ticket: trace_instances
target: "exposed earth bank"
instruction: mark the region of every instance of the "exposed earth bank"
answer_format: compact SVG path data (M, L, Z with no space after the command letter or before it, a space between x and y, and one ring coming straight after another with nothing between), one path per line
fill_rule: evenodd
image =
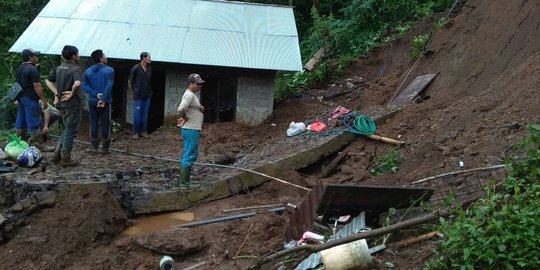
M420 103L411 103L376 126L379 134L395 138L399 136L405 143L400 152L404 157L396 173L373 177L366 170L370 157L388 153L393 147L359 137L349 148L350 154L340 164L336 172L323 179L323 183L334 183L405 186L418 179L462 169L458 164L462 160L465 169L496 165L515 154L513 146L527 136L527 125L539 121L540 61L540 1L467 0L460 12L443 27L434 32L431 43L427 46L428 56L420 58L417 64L409 56L411 37L431 32L433 23L447 14L439 14L421 23L407 35L354 61L344 76L331 85L307 91L302 97L288 98L275 105L273 116L257 128L228 123L205 125L202 136L201 161L240 160L246 156L264 161L264 149L280 143L290 143L285 133L290 121L311 123L316 117L322 120L338 105L357 111L367 113L385 108L398 89L402 89L418 76L430 73L439 73L424 94L430 98ZM33 215L12 240L0 246L1 269L157 269L159 260L165 251L173 255L178 269L205 262L199 269L245 269L256 261L252 258L282 247L289 215L259 214L252 218L207 225L189 229L161 232L131 237L118 237L119 233L129 225L128 216L107 189L74 188L61 191L56 205ZM261 187L243 194L188 209L200 219L220 216L222 209L287 202L299 204L306 192L275 182L269 182ZM129 134L118 134L113 147L174 159L180 157L182 142L175 128L164 128L152 134L152 140L129 141ZM78 144L76 150L84 165L66 173L74 174L84 170L100 173L116 166L135 169L144 165L177 168L175 163L153 164L157 161L115 153L99 160L84 156L84 145ZM375 255L375 267L383 270L387 261L399 269L419 269L437 246L433 241ZM323 168L316 168L304 172L286 171L274 176L301 185L315 181L309 174L316 175ZM442 190L450 186L459 191L464 178L458 177L425 183L421 186ZM325 93L347 89L347 81L366 81L365 85L345 95L321 100ZM52 164L43 177L57 177L58 170ZM171 185L172 179L158 179L162 185ZM81 132L78 139L87 140L87 133ZM496 172L483 177L501 177Z

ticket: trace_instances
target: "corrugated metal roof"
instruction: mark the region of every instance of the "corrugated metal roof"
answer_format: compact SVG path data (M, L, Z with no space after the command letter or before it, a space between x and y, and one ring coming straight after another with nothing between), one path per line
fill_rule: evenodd
M301 71L302 67L296 26L292 8L288 7L222 1L180 0L51 0L10 49L9 52L19 52L26 48L38 50L45 54L59 55L64 45L68 44L78 46L81 56L89 56L94 49L102 49L109 58L129 59L138 60L140 52L147 51L151 53L153 61L273 70Z

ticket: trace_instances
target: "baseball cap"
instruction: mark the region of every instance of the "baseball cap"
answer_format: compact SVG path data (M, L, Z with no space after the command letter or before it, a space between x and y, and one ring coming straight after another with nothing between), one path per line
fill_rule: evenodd
M23 61L27 61L30 57L34 55L39 56L40 54L40 52L39 51L35 51L29 48L25 49L21 53Z
M188 83L194 82L200 84L204 83L206 81L202 80L202 79L200 75L198 74L190 74L188 78Z

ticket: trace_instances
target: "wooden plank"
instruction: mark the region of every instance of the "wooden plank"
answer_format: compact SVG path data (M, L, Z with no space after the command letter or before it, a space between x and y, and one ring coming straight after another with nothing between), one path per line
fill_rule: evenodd
M326 168L319 174L318 178L323 178L327 176L334 171L341 160L346 156L349 151L351 147L351 144L345 148Z
M422 93L425 89L433 80L437 75L437 73L433 74L428 74L416 77L408 86L405 90L400 93L389 105L392 106L401 106L405 104L414 100L418 95Z
M326 47L321 47L316 53L313 58L308 61L304 67L306 71L312 71L318 63L326 53Z

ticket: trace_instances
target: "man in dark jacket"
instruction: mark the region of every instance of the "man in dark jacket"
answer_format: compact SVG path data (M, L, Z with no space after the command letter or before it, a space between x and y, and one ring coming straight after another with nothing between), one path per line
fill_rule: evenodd
M91 152L94 154L98 153L99 143L98 127L101 122L101 134L103 141L103 145L102 154L109 154L110 138L111 110L112 96L112 88L114 80L114 71L112 67L107 66L107 58L103 52L104 51L98 49L91 53L91 58L95 64L90 67L85 71L82 84L82 88L88 95L89 114L91 142Z
M60 111L64 128L61 134L57 145L54 154L52 161L56 163L60 161L60 165L64 167L77 165L79 163L71 159L71 153L73 146L73 142L80 128L82 109L82 101L84 98L84 93L80 90L82 78L82 71L79 65L80 58L78 49L75 46L65 45L62 51L62 56L66 61L50 73L46 81L47 86L61 100L57 103L57 107Z
M44 141L41 135L41 110L47 108L47 102L44 95L43 89L40 83L40 77L37 65L39 52L28 49L23 49L22 54L23 62L16 72L16 80L22 87L22 93L17 101L17 114L15 126L17 135L18 135L25 140L27 136L26 129L28 129L33 144L40 147ZM41 109L39 103L40 99L41 101Z
M150 64L151 64L151 55L147 52L142 52L140 55L141 62L132 67L129 77L128 86L133 98L133 125L132 138L137 139L140 137L149 138L147 131L147 122L148 114L152 92L150 86L152 71Z

